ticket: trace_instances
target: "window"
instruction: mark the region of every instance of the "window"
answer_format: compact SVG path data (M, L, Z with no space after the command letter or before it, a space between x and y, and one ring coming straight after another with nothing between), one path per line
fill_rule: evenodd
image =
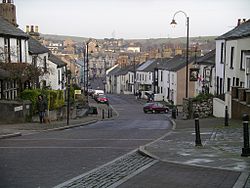
M60 70L58 70L58 84L62 83L61 82L61 77L60 79L61 74L60 76ZM82 80L81 81L82 83Z
M233 65L234 53L234 47L231 47L230 61L230 68L233 69Z
M239 78L236 78L236 86L239 86Z
M32 65L35 67L37 67L37 56L32 56Z
M230 88L231 84L230 86L231 82L231 78L227 78L227 91L230 91Z
M223 63L223 61L224 57L223 59L224 53L224 43L222 41L221 46L221 52L220 63Z
M22 62L22 50L21 39L17 39L17 62Z
M240 69L244 70L245 68L245 64L243 62L244 51L242 49L241 53L240 62Z
M161 81L163 81L163 71L161 71Z
M47 72L47 66L46 55L44 58L44 72Z
M4 47L5 61L6 63L10 63L11 62L11 58L10 43L10 38L4 38Z
M232 85L235 86L235 77L233 77L233 81Z
M243 87L244 87L244 82L240 82L240 86Z

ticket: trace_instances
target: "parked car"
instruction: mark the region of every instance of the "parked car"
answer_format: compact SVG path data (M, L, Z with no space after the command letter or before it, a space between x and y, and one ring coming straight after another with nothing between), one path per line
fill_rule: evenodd
M169 112L169 108L158 102L148 102L150 103L146 103L143 107L144 114L145 113L149 113L147 112L155 113L159 113L164 112L162 113L167 113Z
M100 103L104 103L108 104L109 102L108 98L105 96L107 95L99 94L96 99L96 101Z
M96 99L99 95L103 95L104 93L104 91L102 90L94 90L92 97L96 100Z

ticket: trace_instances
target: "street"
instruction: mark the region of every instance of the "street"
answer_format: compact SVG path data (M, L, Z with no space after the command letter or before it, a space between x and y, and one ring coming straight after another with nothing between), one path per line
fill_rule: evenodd
M102 121L82 127L60 131L46 132L38 133L10 139L0 140L0 183L0 187L52 187L98 167L123 155L162 136L171 130L171 125L167 118L166 114L144 114L142 110L142 105L136 101L133 96L115 95L110 97L110 103L119 114L119 117L114 120Z

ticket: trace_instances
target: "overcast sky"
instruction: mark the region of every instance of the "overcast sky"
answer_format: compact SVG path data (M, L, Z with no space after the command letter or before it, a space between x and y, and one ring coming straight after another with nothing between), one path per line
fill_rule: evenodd
M99 38L109 38L113 37L118 38L132 39L139 38L161 38L186 36L186 19L183 13L177 14L175 19L178 24L173 28L170 23L176 11L181 10L185 12L190 18L190 36L218 36L232 29L236 24L238 18L243 18L250 19L250 0L14 0L17 10L17 20L20 28L25 30L25 25L38 25L41 33L48 34L56 34L77 36Z

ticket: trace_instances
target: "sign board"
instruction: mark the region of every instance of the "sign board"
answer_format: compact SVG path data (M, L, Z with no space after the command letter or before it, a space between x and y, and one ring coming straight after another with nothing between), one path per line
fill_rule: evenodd
M197 68L190 68L190 81L197 81L198 79L199 69Z
M14 107L14 111L17 112L18 111L22 111L23 110L23 106L17 106L19 107Z
M81 94L81 90L75 90L75 96L77 94Z

